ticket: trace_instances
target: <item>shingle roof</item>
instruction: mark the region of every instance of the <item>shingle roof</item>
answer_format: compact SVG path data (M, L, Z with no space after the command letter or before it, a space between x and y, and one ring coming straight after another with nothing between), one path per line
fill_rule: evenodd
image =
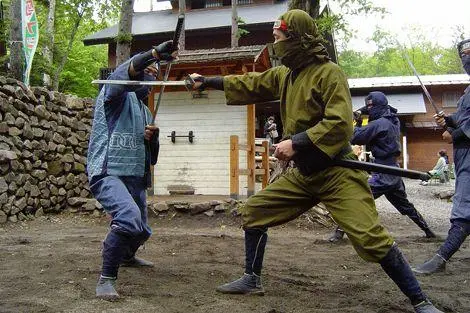
M348 79L349 85L351 89L386 87L416 86L420 85L417 77L413 76L394 76L392 77L380 77L366 78ZM425 75L419 77L424 85L466 85L470 84L470 77L466 74L449 74L447 75Z
M173 32L176 25L177 17L178 13L171 10L161 10L163 11L141 12L135 12L133 18L132 31L133 35L138 36L161 33L169 33ZM231 15L232 17L231 7L221 9L205 10L195 10L186 12L185 17L185 30L189 31L193 30L214 28L231 27ZM238 16L244 20L247 25L272 23L278 17L287 10L287 0L279 3L248 6L238 6ZM110 27L87 36L83 41L85 45L89 45L105 43L114 38L117 34L118 25L114 25Z
M211 61L211 62L231 60L255 58L261 51L265 46L263 45L257 45L253 46L244 46L236 48L212 49L190 50L182 51L178 60L174 63L195 63Z

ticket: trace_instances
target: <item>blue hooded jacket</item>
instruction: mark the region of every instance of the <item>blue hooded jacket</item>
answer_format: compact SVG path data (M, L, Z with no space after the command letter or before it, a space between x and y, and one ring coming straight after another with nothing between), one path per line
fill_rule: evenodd
M374 163L398 167L397 158L401 153L400 138L400 122L396 114L396 110L388 105L388 101L385 95L381 92L372 92L365 98L366 104L368 100L372 100L372 107L368 109L369 119L369 123L363 127L355 127L353 136L351 143L357 145L366 145L373 155L375 159ZM401 177L384 174L374 173L372 181L369 181L371 185L377 184L377 186L389 186L397 184L401 181Z
M142 101L148 96L149 86L104 85L96 101L94 111L94 118L90 137L87 161L87 170L90 181L94 176L101 175L146 177L148 185L150 164L155 164L157 160L159 147L157 130L149 143L144 140L144 127L152 122L152 114ZM110 76L109 80L130 80L128 72L131 59L119 66ZM137 80L155 80L142 73L142 77L137 77Z

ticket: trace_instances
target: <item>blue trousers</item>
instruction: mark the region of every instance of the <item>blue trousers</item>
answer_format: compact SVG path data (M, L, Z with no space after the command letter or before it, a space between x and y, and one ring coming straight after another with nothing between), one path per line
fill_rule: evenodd
M90 189L94 196L101 204L106 212L112 217L111 226L111 230L108 234L104 242L103 249L103 265L102 276L117 277L117 273L119 266L123 259L128 259L132 258L139 247L149 238L152 233L150 226L148 224L148 218L146 202L146 183L144 179L139 177L94 176L90 182Z

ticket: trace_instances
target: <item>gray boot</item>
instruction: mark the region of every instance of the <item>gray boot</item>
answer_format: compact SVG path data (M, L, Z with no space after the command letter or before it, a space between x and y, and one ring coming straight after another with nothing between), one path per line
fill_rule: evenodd
M96 288L96 297L97 297L104 300L112 301L116 300L120 297L119 296L114 286L115 286L116 278L111 278L100 276Z
M123 267L154 267L154 264L151 262L134 256L134 257L128 260L123 260L120 265Z
M328 241L334 243L339 241L343 239L345 233L341 228L337 227L334 232L328 239Z
M414 306L414 309L416 313L444 313L436 308L427 298L426 300Z
M242 277L234 281L222 285L217 287L216 290L219 292L227 294L248 294L264 296L264 289L261 283L261 278L254 274L247 274L245 273Z
M412 268L413 272L414 272L418 274L430 274L438 272L441 272L445 270L446 262L447 261L438 254L435 254L431 259L424 263L418 266Z

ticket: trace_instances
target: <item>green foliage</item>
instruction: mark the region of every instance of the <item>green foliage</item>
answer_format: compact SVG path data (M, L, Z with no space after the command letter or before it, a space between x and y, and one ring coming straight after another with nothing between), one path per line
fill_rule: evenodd
M120 33L115 37L115 41L118 43L131 43L133 38L131 33Z
M405 51L411 61L420 75L429 75L452 74L463 73L460 59L457 54L455 47L442 47L428 40L417 30L409 32L410 41L414 44L404 47L394 40L392 35L377 29L371 39L376 44L377 50L372 53L359 52L350 50L346 50L340 53L338 62L349 78L372 77L401 76L413 76L414 74L407 62L405 56Z
M247 24L246 23L241 17L238 17L237 21L238 27L237 37L238 39L245 35L246 35L250 33L250 32L242 27Z

